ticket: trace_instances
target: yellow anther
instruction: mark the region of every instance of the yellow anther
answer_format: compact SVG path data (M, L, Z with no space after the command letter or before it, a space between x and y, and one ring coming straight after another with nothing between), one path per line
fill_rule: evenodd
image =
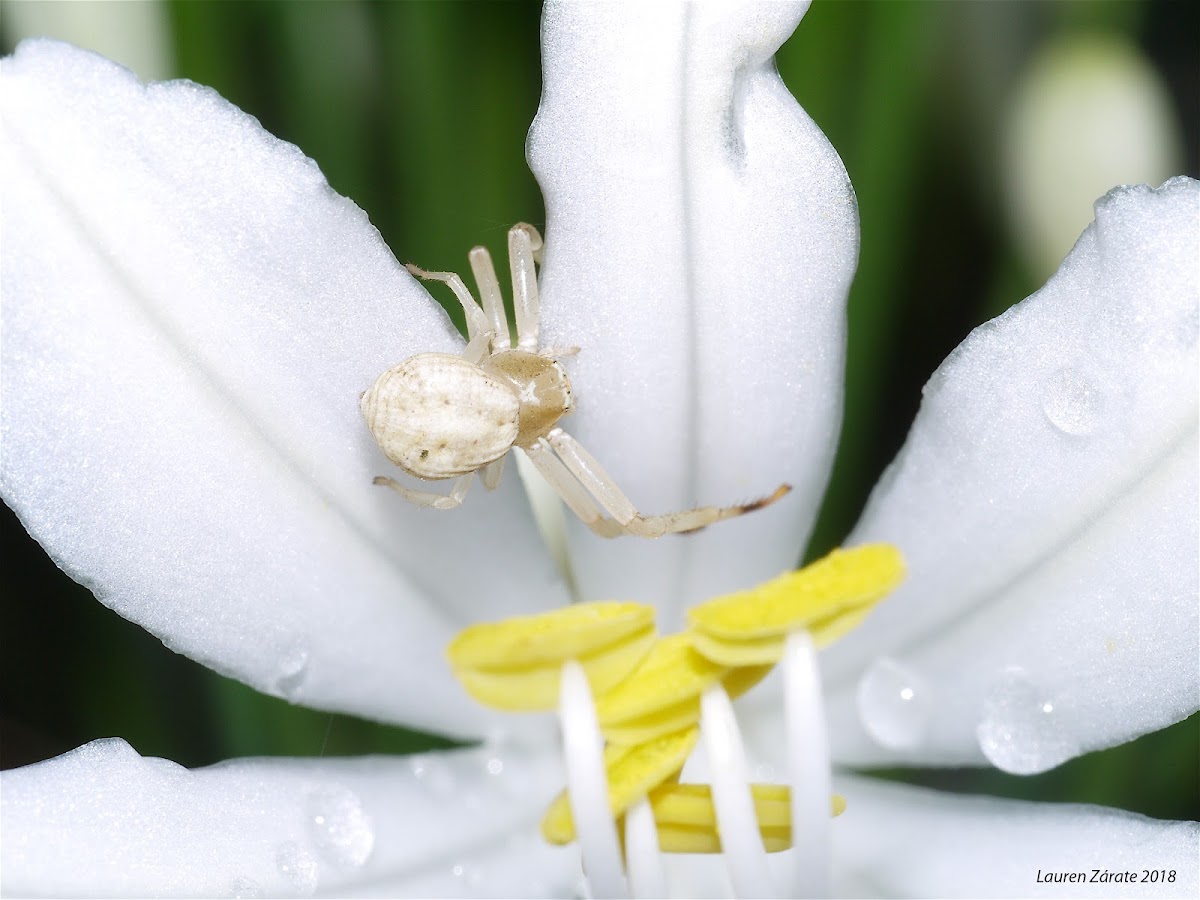
M769 670L782 657L784 637L773 636L765 638L745 640L728 640L715 638L702 632L694 631L692 635L693 643L698 652L717 663L732 667L734 672L751 668L756 669L765 668Z
M698 740L699 728L692 727L637 746L607 746L605 753L605 764L610 808L615 819L620 816L637 800L678 774ZM554 800L543 819L542 832L547 841L554 844L565 844L575 840L575 828L566 790Z
M745 665L729 669L728 673L723 680L723 686L730 699L736 699L758 684L775 667L771 664L764 665Z
M699 698L693 697L671 706L656 710L644 716L636 717L614 724L602 727L603 734L610 745L631 746L645 743L667 734L689 727L698 723L700 716Z
M688 618L695 648L717 664L729 666L768 665L781 659L785 634L800 627L810 631L816 646L825 646L859 624L870 608L898 584L904 574L904 562L898 550L890 545L882 544L835 551L801 570L785 574L756 588L723 596L691 609Z
M664 852L697 853L721 853L721 845L709 786L701 784L672 783L663 785L651 792L649 797L657 826L660 850ZM750 784L756 815L767 852L777 852L791 847L790 790L786 785ZM836 817L846 809L845 799L839 795L832 795L831 814Z
M653 607L635 603L599 602L567 606L544 614L475 625L461 631L446 651L455 673L471 695L484 704L507 711L533 711L553 709L558 701L561 667L567 660L576 659L584 669L593 692L600 696L628 676L651 650L655 636Z
M693 648L688 635L672 635L658 640L641 664L631 675L606 694L597 699L597 717L606 738L617 743L642 743L698 722L700 713L698 698L708 688L727 674L727 668L712 663Z
M632 602L590 602L570 605L536 615L510 618L501 622L477 624L466 628L450 643L447 653L454 666L487 669L514 667L546 662L560 665L567 660L587 655L602 647L640 631L654 622L654 607Z

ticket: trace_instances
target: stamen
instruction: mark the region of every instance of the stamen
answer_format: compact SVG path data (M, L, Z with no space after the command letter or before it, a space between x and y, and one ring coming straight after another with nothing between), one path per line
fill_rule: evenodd
M822 559L798 571L788 573L755 588L719 597L689 610L688 619L696 649L718 664L733 666L762 665L776 662L782 657L785 634L800 627L812 633L817 646L825 646L859 624L870 608L898 584L904 573L904 560L892 545L880 544L833 551Z
M829 896L831 877L830 865L831 839L829 800L832 790L829 746L819 671L813 638L805 630L795 630L788 635L782 666L785 718L791 787L791 821L795 844L796 881L793 896L810 898Z
M786 893L815 898L830 892L831 818L845 809L843 799L831 794L830 752L815 650L851 630L904 575L904 561L894 546L873 545L833 552L815 564L752 589L719 597L690 611L688 632L656 641L653 608L633 603L582 603L539 615L468 627L447 649L452 668L472 695L490 706L510 710L550 710L558 703L568 784L543 818L542 835L554 845L578 841L591 894L598 897L661 896L667 892L661 852L723 853L735 893L746 898L775 895L766 853L795 848L796 886ZM745 752L730 701L754 686L781 660L790 785L749 785ZM680 771L702 734L711 763L711 785L679 784Z
M542 614L474 625L461 632L447 648L447 656L457 676L469 693L485 705L508 711L539 711L553 709L560 693L559 678L562 664L569 659L579 660L593 691L600 695L627 677L639 665L655 641L654 608L635 603L599 602L568 606Z
M700 714L698 698L708 687L727 675L728 669L713 663L692 648L689 634L676 634L659 639L637 669L626 679L597 700L597 713L606 738L619 743L640 743L696 723Z
M668 782L651 792L650 801L659 836L659 849L666 853L722 853L710 787L706 784ZM767 852L773 853L791 849L792 840L790 788L785 785L755 783L750 785L759 829ZM834 818L844 812L846 805L843 797L835 795L831 798L830 813Z
M591 692L582 666L569 659L562 667L559 713L564 743L564 756L571 812L577 830L584 870L594 896L620 898L628 897L622 870L621 856L615 823L609 809L607 783L603 758L603 743L595 713Z
M760 836L753 798L750 791L744 750L730 700L722 687L717 685L706 690L701 699L702 712L701 729L708 753L712 780L712 797L727 868L735 893L742 897L770 897L775 895L769 872L765 849Z
M609 813L614 818L621 816L642 797L679 773L694 748L699 736L699 729L690 726L682 731L660 737L650 742L634 746L616 746L611 744L603 751ZM550 843L565 844L575 840L576 831L568 798L569 791L563 791L553 802L543 819L542 828L543 834Z
M654 814L648 799L644 797L630 808L625 818L625 843L628 874L632 895L636 898L659 898L667 896L666 876L658 844L659 840Z

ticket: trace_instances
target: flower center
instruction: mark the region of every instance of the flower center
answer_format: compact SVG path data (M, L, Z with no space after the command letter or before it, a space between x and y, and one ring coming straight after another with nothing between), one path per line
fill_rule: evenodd
M832 796L830 762L815 650L851 631L904 576L899 550L889 545L870 545L849 550L836 550L818 562L749 590L718 597L689 611L687 632L657 638L652 607L628 602L584 602L539 615L471 626L455 637L446 654L467 691L484 704L509 711L560 711L568 787L553 801L541 824L544 837L556 845L578 840L593 896L663 896L667 892L660 853L723 853L734 890L741 896L775 896L765 854L795 847L797 882L789 892L815 896L829 893L829 818L845 809L843 798ZM782 662L789 785L750 784L743 745L731 703ZM702 737L708 758L712 785L680 783L680 771Z

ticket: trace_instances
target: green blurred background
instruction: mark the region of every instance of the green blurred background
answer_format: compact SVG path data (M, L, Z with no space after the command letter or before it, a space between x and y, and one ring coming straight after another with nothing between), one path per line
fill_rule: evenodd
M1113 59L1118 82L1130 59L1158 92L1164 112L1162 131L1144 135L1149 170L1125 170L1081 200L1047 197L1076 216L1055 261L1090 219L1090 200L1118 181L1161 180L1165 174L1197 174L1200 91L1200 13L1185 2L1033 3L817 2L777 59L787 85L841 153L859 196L863 253L851 296L845 430L831 487L809 555L822 554L850 530L875 480L902 443L929 373L972 328L1038 288L1049 273L1040 232L1014 200L1037 157L1013 147L1023 96L1038 95L1038 60L1065 58L1072 73ZM148 78L185 77L210 86L317 161L335 189L362 205L399 258L434 269L463 270L467 248L482 241L499 253L509 223L544 220L542 200L522 154L526 129L537 108L540 85L537 3L319 2L16 3L0 0L0 41L6 54L28 33L49 33L108 53ZM342 755L404 752L440 744L436 738L290 706L209 672L108 610L59 572L5 508L0 530L4 601L0 608L0 762L6 768L53 756L96 737L123 736L141 752L194 766L242 755ZM1088 755L1041 776L1022 778L984 770L905 771L889 774L938 787L1048 800L1098 802L1168 818L1200 818L1200 730L1197 717L1118 749ZM1086 50L1100 35L1111 55Z

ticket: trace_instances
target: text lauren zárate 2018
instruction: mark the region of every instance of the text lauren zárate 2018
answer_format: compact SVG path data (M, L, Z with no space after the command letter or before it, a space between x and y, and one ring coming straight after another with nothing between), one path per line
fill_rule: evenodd
M1174 883L1177 876L1175 869L1110 870L1105 868L1094 868L1089 870L1061 871L1049 871L1037 870L1036 883Z

